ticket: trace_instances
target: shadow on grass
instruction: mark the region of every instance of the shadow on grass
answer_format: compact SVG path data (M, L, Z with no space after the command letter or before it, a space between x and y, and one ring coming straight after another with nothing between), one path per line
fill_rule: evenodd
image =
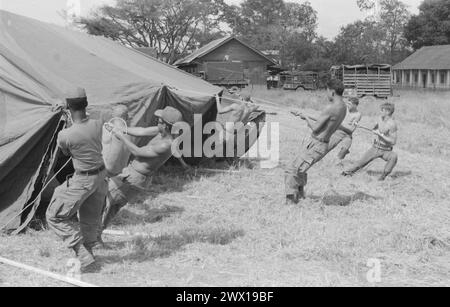
M127 209L128 204L120 211L120 215L111 224L117 226L132 225L151 224L160 222L164 219L170 217L175 214L181 213L185 211L184 207L176 206L170 206L166 205L159 208L149 208L148 201L156 198L161 194L165 194L180 193L186 191L186 185L191 184L200 180L205 177L213 177L221 174L209 173L194 174L192 171L187 171L179 166L175 166L170 164L170 165L163 167L153 178L152 183L149 187L147 192L143 192L138 195L133 203L140 209L145 210L145 213L141 214L137 214ZM181 198L179 202L184 201Z
M166 205L160 208L148 208L144 204L145 214L137 214L130 211L125 208L121 210L120 215L113 221L112 225L116 226L133 225L153 224L161 222L166 218L168 218L175 214L183 213L185 210L184 208L176 206L168 206Z
M397 179L410 176L413 174L412 171L407 171L405 172L401 171L397 171L399 172L395 172L390 175L393 179ZM370 170L366 173L370 176L381 176L383 173L383 171L370 171Z
M129 242L118 242L112 245L113 248L127 249L128 253L126 256L115 255L103 257L102 260L107 263L117 263L125 261L142 262L154 260L160 258L166 258L181 250L187 245L197 243L205 243L215 245L228 245L236 239L245 236L244 230L228 230L220 229L205 230L193 229L185 230L173 235L164 235L157 237L147 237L139 236L135 237Z
M357 201L362 201L379 200L383 198L373 196L362 192L358 192L353 195L341 195L334 191L331 191L322 196L311 196L310 198L314 200L319 201L326 206L338 206L345 207L350 205Z

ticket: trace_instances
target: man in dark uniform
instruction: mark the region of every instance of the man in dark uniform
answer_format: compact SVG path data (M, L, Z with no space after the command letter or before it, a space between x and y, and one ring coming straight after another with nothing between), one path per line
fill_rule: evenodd
M342 82L338 80L332 80L327 84L329 98L331 105L327 107L316 121L300 113L294 114L305 120L312 131L312 134L308 141L302 145L300 152L287 169L285 173L286 195L286 200L287 204L298 204L300 198L305 198L304 188L307 183L307 171L315 164L321 160L329 152L328 148L331 137L341 125L347 114L347 107L343 100L344 86Z
M72 248L80 262L82 271L89 268L96 262L91 248L97 243L97 236L101 222L101 216L107 194L106 172L102 155L102 133L103 121L90 119L86 112L88 101L84 89L78 89L67 98L67 103L73 123L71 127L61 131L58 136L58 146L65 155L71 156L75 170L74 176L56 189L47 211L46 217L50 228L67 243L68 248ZM79 222L73 220L78 215Z

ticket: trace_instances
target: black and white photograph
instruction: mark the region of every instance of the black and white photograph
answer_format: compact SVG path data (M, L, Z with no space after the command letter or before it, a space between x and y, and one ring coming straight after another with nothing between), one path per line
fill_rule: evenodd
M176 304L252 303L271 304L287 300L292 288L331 288L450 287L450 0L15 0L0 0L0 288L81 288L153 288L152 296Z

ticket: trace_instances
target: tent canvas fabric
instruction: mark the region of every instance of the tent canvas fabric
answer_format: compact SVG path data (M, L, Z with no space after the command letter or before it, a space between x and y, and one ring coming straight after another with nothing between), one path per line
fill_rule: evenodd
M0 228L23 210L24 206L32 200L48 178L48 167L54 157L56 136L61 126L63 115L62 107L65 103L65 92L78 87L86 88L90 106L88 112L94 117L118 104L126 104L130 110L131 126L147 126L156 124L154 112L167 106L173 106L181 111L186 122L193 124L194 114L203 114L206 120L216 120L215 96L223 90L217 87L139 52L102 37L97 37L10 13L5 11L0 11ZM18 216L7 226L6 230L16 230L24 226L25 216ZM31 212L37 208L38 201L33 207Z

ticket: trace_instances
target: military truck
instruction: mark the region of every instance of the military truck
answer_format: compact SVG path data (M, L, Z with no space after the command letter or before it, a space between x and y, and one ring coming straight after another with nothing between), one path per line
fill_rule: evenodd
M347 92L352 92L352 95L363 97L367 96L379 98L387 98L393 94L392 85L392 70L390 65L386 64L372 64L370 65L353 65L351 66L347 65L333 66L331 69L331 77L343 81L345 87Z
M282 73L284 81L283 84L283 89L286 90L302 91L307 90L317 90L319 87L319 74L315 72L309 71L291 71Z
M204 65L204 71L200 71L200 77L210 83L218 86L230 88L236 86L240 88L243 88L249 85L249 80L245 78L244 68L243 63L239 62L205 62Z

